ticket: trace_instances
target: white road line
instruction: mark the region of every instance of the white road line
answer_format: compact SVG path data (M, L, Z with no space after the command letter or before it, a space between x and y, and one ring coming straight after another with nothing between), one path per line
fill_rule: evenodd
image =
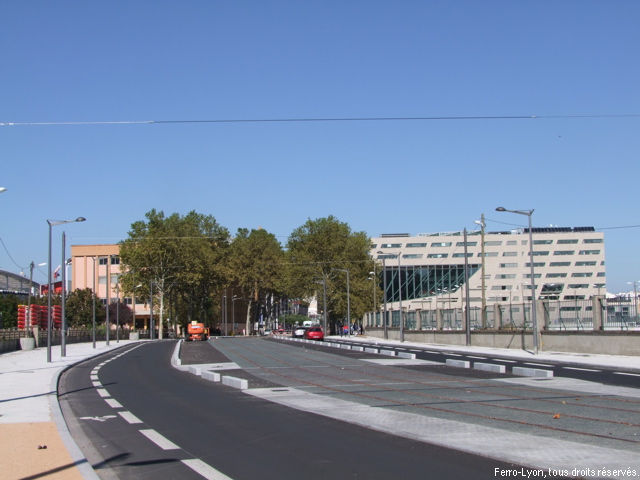
M640 374L631 373L621 372L614 372L612 373L620 375L635 376L640 377Z
M152 429L144 429L140 430L141 435L142 434L159 447L164 450L175 450L180 449L180 447L163 436L156 431Z
M491 360L499 362L513 363L517 363L517 361L502 359L492 358Z
M423 350L416 349L412 349L409 351L414 352L420 352Z
M122 404L120 404L117 400L110 398L109 399L105 399L106 403L111 407L115 409L116 408L123 408Z
M117 412L122 418L130 424L137 424L144 423L129 411L120 411L118 412Z
M524 362L525 365L539 366L542 367L553 368L553 365L547 364L532 363L528 362Z
M181 462L208 480L232 480L231 478L225 475L209 465L205 463L199 459L186 459Z
M601 370L593 369L582 368L572 367L561 367L564 369L581 371L594 372L601 372Z
M452 353L445 353L445 355L452 356L460 357L463 355Z
M90 379L94 381L98 381L99 379L98 375L91 374Z
M98 388L102 387L102 385L100 381L93 381L92 384L94 387Z
M104 398L106 397L110 397L111 396L107 390L103 388L99 388L96 390L99 395Z
M487 357L482 357L467 355L468 358L479 359L483 360L487 360Z

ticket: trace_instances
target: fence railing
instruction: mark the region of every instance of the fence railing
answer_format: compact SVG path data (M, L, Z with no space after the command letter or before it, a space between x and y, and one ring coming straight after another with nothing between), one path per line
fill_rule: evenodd
M552 331L609 330L640 330L640 319L637 302L632 299L606 299L599 296L588 300L537 300L536 305L537 322L540 329ZM483 314L482 309L474 306L469 311L471 330L494 329L532 329L531 303L508 303L487 306ZM461 330L465 328L464 308L452 308L424 309L403 308L402 316L405 330ZM371 312L364 315L365 326L379 328L383 327L384 312ZM392 328L400 328L400 313L398 309L387 308L388 326Z

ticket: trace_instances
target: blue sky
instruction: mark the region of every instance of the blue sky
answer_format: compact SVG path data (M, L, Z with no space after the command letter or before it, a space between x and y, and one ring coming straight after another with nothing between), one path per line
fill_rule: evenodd
M640 114L640 28L640 1L623 1L346 1L125 1L100 2L34 1L0 3L0 36L2 71L0 122L60 122L302 118ZM476 228L472 222L485 212L488 229L499 230L526 223L526 217L495 212L495 207L534 209L534 226L593 226L605 232L608 290L629 290L628 281L640 280L638 195L640 116L623 117L282 123L245 123L0 126L1 186L9 189L0 195L0 269L19 271L22 266L47 260L47 219L88 218L85 223L55 228L54 255L63 228L72 244L115 242L125 238L131 224L151 208L184 214L191 210L212 215L231 231L262 226L285 242L289 233L308 219L332 215L373 236L386 232L434 232ZM44 268L34 278L43 282Z

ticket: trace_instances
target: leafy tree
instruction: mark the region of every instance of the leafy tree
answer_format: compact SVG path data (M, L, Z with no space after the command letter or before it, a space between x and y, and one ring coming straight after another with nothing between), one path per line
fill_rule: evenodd
M18 305L27 303L25 298L14 295L2 295L0 298L0 320L1 318L0 328L17 328L17 315Z
M283 274L284 253L280 244L274 235L262 229L255 230L239 229L231 244L227 265L228 281L234 292L238 290L242 298L249 299L253 307L254 319L259 316L261 306L268 317L272 316L275 302L283 292ZM247 332L250 326L247 324Z
M370 240L364 232L352 232L348 224L340 221L333 216L309 220L290 235L287 245L288 268L287 283L287 290L293 297L306 298L317 295L319 308L323 308L323 291L322 282L326 282L327 290L327 310L330 324L334 327L338 323L347 319L346 274L345 270L349 270L350 310L352 324L360 318L370 309L372 288L369 274L373 269L374 263L369 254Z
M92 291L89 287L85 289L77 289L71 292L67 297L65 304L65 316L69 327L77 327L91 325L93 321L93 307L95 299L96 320L97 324L105 321L105 309L100 300Z
M200 214L193 211L183 217L176 213L166 218L163 212L153 209L145 214L146 221L133 222L128 238L121 243L120 258L125 270L120 279L123 291L148 298L152 289L154 297L159 299L153 303L159 314L159 335L161 339L166 301L172 301L171 309L179 315L186 315L187 319L183 323L191 319L196 312L202 318L211 302L211 295L215 288L224 283L223 262L229 242L229 234L226 228L219 225L214 217Z

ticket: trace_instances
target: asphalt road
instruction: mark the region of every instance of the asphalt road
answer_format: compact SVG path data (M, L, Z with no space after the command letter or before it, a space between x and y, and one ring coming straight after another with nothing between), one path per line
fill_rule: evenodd
M202 478L193 468L199 468L207 478L259 479L327 479L496 478L495 469L520 468L493 460L371 430L340 421L284 407L170 367L170 358L175 346L174 341L144 343L85 362L66 371L60 378L59 396L64 415L74 439L102 479L179 479ZM213 348L204 342L195 348ZM215 353L217 362L221 360L220 350Z

